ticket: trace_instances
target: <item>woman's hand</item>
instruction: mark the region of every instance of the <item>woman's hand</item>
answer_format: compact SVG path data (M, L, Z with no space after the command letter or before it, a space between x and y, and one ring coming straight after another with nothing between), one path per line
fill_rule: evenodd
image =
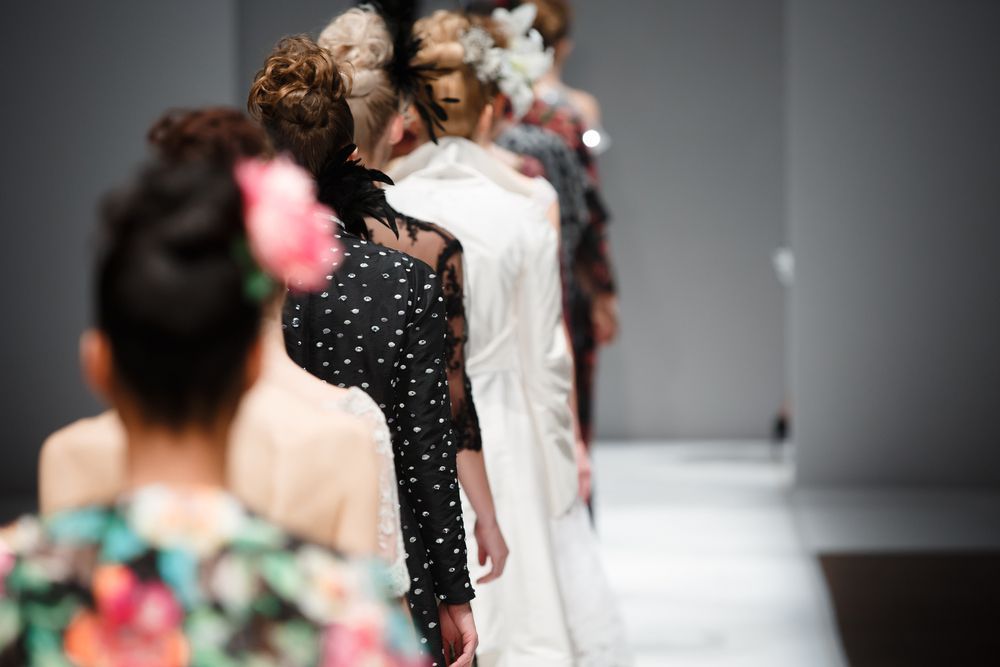
M579 494L580 498L586 503L590 502L592 490L592 466L589 452L585 444L582 439L578 439L576 446L576 459L578 472Z
M500 577L503 572L509 551L506 543L495 517L487 518L477 517L475 524L474 532L478 548L478 563L484 567L489 559L491 566L490 572L477 580L476 584L484 584L495 580Z
M455 605L443 603L439 605L439 616L442 638L445 650L446 662L450 667L471 667L475 656L475 652L478 646L478 636L470 603Z
M599 294L592 297L591 312L595 338L599 345L606 345L612 343L618 335L619 324L618 301L617 296L613 294Z

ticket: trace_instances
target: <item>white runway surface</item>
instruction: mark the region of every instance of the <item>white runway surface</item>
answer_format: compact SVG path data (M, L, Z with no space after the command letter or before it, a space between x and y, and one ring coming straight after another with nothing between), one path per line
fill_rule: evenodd
M839 667L844 663L818 566L807 552L798 533L789 500L792 466L775 458L769 444L740 442L726 443L599 444L594 458L598 496L598 527L612 581L619 597L639 667Z

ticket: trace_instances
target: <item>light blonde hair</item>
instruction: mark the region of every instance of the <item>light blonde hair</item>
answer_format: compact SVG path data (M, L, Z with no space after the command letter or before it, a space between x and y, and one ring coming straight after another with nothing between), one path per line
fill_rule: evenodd
M369 4L344 12L329 23L319 35L318 44L329 52L351 78L347 100L355 122L355 142L363 153L371 154L386 131L393 117L401 111L400 93L392 84L387 71L393 57L393 40L383 18Z

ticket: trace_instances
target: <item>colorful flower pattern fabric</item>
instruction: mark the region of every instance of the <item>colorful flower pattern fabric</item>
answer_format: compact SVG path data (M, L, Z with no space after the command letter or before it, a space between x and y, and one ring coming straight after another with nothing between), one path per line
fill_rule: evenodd
M293 539L272 524L251 514L223 491L207 489L183 493L151 485L132 494L114 506L91 507L60 513L44 521L25 516L4 532L0 542L0 665L36 665L46 667L228 667L232 666L415 667L426 664L411 626L385 595L385 573L375 565L347 562L321 547Z

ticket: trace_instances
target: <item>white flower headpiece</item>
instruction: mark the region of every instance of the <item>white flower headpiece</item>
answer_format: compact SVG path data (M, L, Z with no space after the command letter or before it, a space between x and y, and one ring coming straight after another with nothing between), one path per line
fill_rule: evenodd
M464 62L473 66L480 81L497 83L500 90L510 99L515 117L520 118L529 110L534 101L533 83L552 67L553 57L551 49L545 50L541 34L532 27L537 10L533 4L527 3L511 11L501 8L495 9L491 17L504 32L508 39L508 49L498 48L492 38L486 31L478 27L471 28L459 38L465 52Z

